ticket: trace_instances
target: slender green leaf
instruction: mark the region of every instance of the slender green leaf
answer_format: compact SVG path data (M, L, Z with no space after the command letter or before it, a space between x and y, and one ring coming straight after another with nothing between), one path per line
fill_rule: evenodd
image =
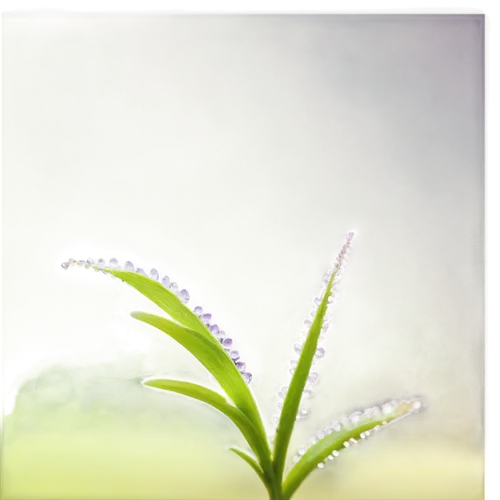
M215 343L218 343L217 339L211 334L206 326L194 312L181 301L179 297L158 282L150 278L134 272L105 268L106 272L119 278L133 287L167 313L171 318L193 330L198 332L206 338Z
M286 455L291 435L296 421L296 417L304 388L306 384L316 350L321 330L324 317L326 313L329 298L336 273L333 273L329 281L323 298L319 306L300 355L297 366L293 375L286 395L284 401L280 419L278 425L274 450L274 466L276 477L281 480L284 470Z
M253 425L245 415L239 409L234 406L220 394L212 390L197 384L188 382L168 379L152 379L142 382L146 386L178 393L201 401L211 406L226 415L240 430L250 446L257 456L261 456L266 454L266 450L262 447L262 443L257 431ZM261 467L257 464L259 471L259 477L264 478Z
M396 402L386 411L379 414L361 417L356 426L352 424L342 428L338 431L331 432L310 447L292 468L284 482L283 489L282 500L288 500L311 472L316 469L318 465L326 460L332 453L336 453L349 446L349 440L353 443L360 439L365 439L376 430L385 427L390 423L420 411L422 404L421 400L416 399Z
M144 312L132 312L132 317L150 325L164 332L184 347L213 375L224 391L254 426L265 454L258 457L262 460L267 460L270 456L270 452L261 418L253 396L238 370L229 356L219 343L215 344L200 333L162 317Z
M232 361L220 344L214 344L198 332L165 318L145 312L132 312L131 317L151 325L167 334L185 348L198 359L219 383L225 392L232 400L247 416L256 410L253 398L249 397L248 387Z
M245 451L236 447L232 446L227 449L233 452L240 457L250 465L258 475L263 483L269 490L268 482L266 478L262 469L256 460Z

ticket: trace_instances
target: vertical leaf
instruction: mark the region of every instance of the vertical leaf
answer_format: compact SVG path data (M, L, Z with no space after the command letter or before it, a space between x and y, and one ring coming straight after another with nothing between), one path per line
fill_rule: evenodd
M343 266L349 251L354 232L348 232L346 242L343 246L337 258L337 262L328 280L327 285L304 344L284 400L276 434L273 465L277 481L282 481L288 447L295 423L300 402L309 374L317 348L318 342L334 284L340 277L343 270Z

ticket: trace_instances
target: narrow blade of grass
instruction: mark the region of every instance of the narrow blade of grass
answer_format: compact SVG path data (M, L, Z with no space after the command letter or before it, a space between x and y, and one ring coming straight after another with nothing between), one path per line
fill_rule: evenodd
M293 375L287 392L285 397L276 435L274 451L274 468L277 479L281 480L283 474L287 451L291 435L295 424L300 402L313 361L322 327L323 319L326 313L329 298L336 273L332 273L325 292L316 314L301 352L296 369Z
M213 376L236 406L249 420L255 428L265 456L259 458L267 460L270 456L270 451L264 427L257 407L251 392L240 373L227 353L219 343L215 343L208 339L201 333L162 317L144 312L132 312L131 316L160 330L168 335L189 351Z
M268 480L265 476L263 471L258 462L250 455L245 451L236 447L232 446L227 449L233 452L249 464L259 477L268 490L269 490Z
M339 452L349 446L350 439L357 440L364 439L373 433L375 429L383 428L390 423L420 411L422 404L420 399L399 401L392 411L387 413L369 417L361 418L357 425L351 425L342 428L338 431L330 433L309 448L293 467L288 474L284 482L283 489L282 500L288 500L311 472L317 468L319 464L325 461L332 453Z
M168 379L151 379L143 382L145 386L181 394L203 402L211 406L226 415L238 428L242 433L249 445L256 455L260 457L266 454L266 450L262 447L262 443L257 431L249 419L245 416L241 410L234 406L220 394L210 389L200 385L188 382ZM257 463L260 472L259 477L263 478L262 470Z
M205 325L195 313L181 301L179 297L171 291L167 289L160 283L150 278L134 272L105 268L105 271L130 285L158 306L172 318L178 322L193 330L198 332L212 342L218 342Z

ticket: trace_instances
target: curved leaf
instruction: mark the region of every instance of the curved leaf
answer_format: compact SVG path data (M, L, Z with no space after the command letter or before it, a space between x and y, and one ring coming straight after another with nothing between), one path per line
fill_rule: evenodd
M199 332L185 327L163 317L143 312L132 312L131 316L164 332L180 344L196 357L205 368L213 375L224 391L241 411L249 420L256 429L263 455L258 455L261 460L270 460L270 451L262 421L254 399L247 385L229 356L219 343L214 343Z
M373 432L405 417L418 412L422 407L422 401L418 399L395 401L381 406L385 411L375 415L363 413L357 424L350 423L336 431L332 431L309 448L292 468L284 482L282 500L288 500L311 472L315 469L332 454L340 451L350 445L349 440L353 443L360 439L365 439Z
M266 478L262 469L256 460L245 451L236 447L232 446L227 449L233 452L249 464L259 476L261 480L268 489L269 491L269 487Z
M160 283L146 276L130 271L126 271L109 268L104 268L104 271L120 279L133 287L167 313L171 318L193 330L198 332L209 340L218 343L217 339L211 334L206 326L194 312L182 302L178 296L166 288Z
M262 447L261 441L257 432L254 426L242 412L228 401L220 394L212 390L200 385L188 382L168 379L151 379L143 382L145 386L178 393L206 403L224 414L239 428L248 443L257 456L265 455L265 451ZM265 482L261 467L257 464L259 471L259 476Z

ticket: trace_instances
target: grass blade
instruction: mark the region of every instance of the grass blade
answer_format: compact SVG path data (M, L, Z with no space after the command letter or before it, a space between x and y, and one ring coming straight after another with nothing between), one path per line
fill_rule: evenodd
M189 351L213 376L236 406L249 420L255 428L265 454L258 457L266 461L270 456L270 451L265 431L257 406L250 390L227 353L219 343L215 343L208 339L201 333L162 317L144 312L132 312L131 317L155 327L168 335Z
M280 419L278 425L275 442L274 455L275 471L278 478L282 478L287 450L292 432L296 421L296 417L299 407L303 391L305 387L312 363L317 347L318 341L321 331L323 321L327 308L327 302L330 295L335 273L330 278L326 291L320 304L304 345L295 371L293 375L287 392L284 401Z
M422 402L419 398L400 401L393 401L382 405L382 410L378 407L369 408L362 413L358 412L352 413L350 419L344 418L346 422L342 427L338 422L334 425L327 428L327 432L322 431L325 436L309 448L292 468L284 482L282 500L288 500L310 473L314 470L328 458L333 459L340 451L361 439L365 439L375 431L380 429L405 417L418 412L422 409Z
M120 279L130 285L151 301L157 305L171 317L178 322L199 333L212 342L218 343L217 339L211 334L206 326L194 312L182 302L178 296L166 288L160 283L150 278L137 273L130 271L117 270L112 268L105 268L104 271Z
M234 406L220 394L212 390L200 385L188 382L168 379L152 379L142 382L145 386L181 394L203 402L211 406L226 415L238 428L242 433L251 448L258 457L265 455L266 451L263 447L257 431L253 425L243 412ZM262 470L258 464L259 472L259 476L265 482Z
M270 490L270 487L262 469L256 460L245 451L236 447L232 446L227 449L232 451L250 465L257 474L268 490Z
M282 411L278 424L274 449L274 469L277 480L282 481L288 446L295 423L303 391L305 387L316 351L324 319L327 311L329 299L332 293L332 288L337 276L343 269L343 263L349 250L354 233L350 232L347 237L347 241L338 256L338 265L330 277L304 344L283 403Z

